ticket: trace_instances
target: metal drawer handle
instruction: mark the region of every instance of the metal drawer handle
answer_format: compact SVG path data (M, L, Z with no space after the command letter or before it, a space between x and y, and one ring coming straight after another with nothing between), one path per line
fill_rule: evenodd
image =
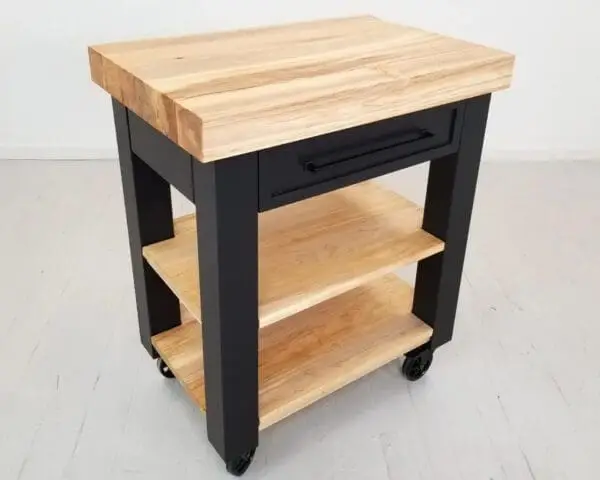
M318 166L312 161L308 161L304 163L304 169L312 173L316 173L318 170L323 168L325 166Z
M336 155L333 160L323 163L317 163L313 160L306 160L301 162L304 170L314 174L337 165L368 154L373 154L381 151L417 141L423 140L434 136L434 134L428 130L419 128L415 128L404 132L401 136L394 136L393 139L388 138L370 144L369 149L353 155L340 157Z

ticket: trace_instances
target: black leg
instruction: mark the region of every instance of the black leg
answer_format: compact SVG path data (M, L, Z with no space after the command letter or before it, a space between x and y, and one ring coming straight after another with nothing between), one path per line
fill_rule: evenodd
M206 164L196 161L193 166L194 188L197 216L205 386L208 438L225 462L230 462L253 449L258 445L258 233L258 196L257 155L254 153Z
M445 241L445 250L439 254L419 262L417 271L413 312L434 329L431 345L433 349L449 341L452 336L471 215L486 125L490 95L467 100L459 149L457 153L431 162L428 181L423 226L425 230Z
M143 162L131 151L128 112L126 108L113 98L113 107L124 196L137 307L141 342L154 359L157 355L151 344L151 336L174 327L180 324L179 302L176 297L142 257L142 246L173 237L173 219L169 184Z

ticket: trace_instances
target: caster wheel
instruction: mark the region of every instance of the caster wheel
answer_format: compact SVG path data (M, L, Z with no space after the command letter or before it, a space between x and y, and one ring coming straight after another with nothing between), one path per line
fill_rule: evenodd
M173 373L169 368L165 361L161 358L157 358L157 367L162 376L166 378L174 378L174 374Z
M253 449L248 452L230 461L226 462L226 468L229 473L236 476L240 476L244 474L250 465L253 459L255 453L255 449Z
M416 381L423 377L430 367L433 360L433 352L428 348L426 349L417 350L408 353L402 365L402 374L410 381Z

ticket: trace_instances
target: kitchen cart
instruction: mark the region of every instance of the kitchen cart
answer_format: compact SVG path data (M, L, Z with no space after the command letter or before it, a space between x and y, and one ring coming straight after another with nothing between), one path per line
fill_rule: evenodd
M403 372L410 381L420 378L431 365L434 351L452 338L462 269L491 93L509 87L514 61L512 54L366 16L229 32L126 42L89 47L91 78L112 96L133 270L141 342L165 376L176 376L191 399L206 413L208 438L232 474L242 475L252 460L260 431L404 354ZM372 182L373 178L429 160L430 164L424 209ZM173 219L170 185L195 204L196 214ZM393 270L418 261L414 288L395 276Z

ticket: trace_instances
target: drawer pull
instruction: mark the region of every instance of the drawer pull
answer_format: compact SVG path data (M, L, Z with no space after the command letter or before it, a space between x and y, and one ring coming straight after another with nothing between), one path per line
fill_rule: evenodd
M321 162L317 162L313 160L301 160L301 164L304 170L311 173L317 173L340 164L368 154L372 154L384 150L400 146L405 144L430 138L435 135L427 129L416 128L404 132L401 136L394 135L394 138L387 137L376 142L369 142L368 148L358 149L362 151L358 151L354 148L354 154L349 156L340 154L338 150L335 155L328 155L328 160Z

